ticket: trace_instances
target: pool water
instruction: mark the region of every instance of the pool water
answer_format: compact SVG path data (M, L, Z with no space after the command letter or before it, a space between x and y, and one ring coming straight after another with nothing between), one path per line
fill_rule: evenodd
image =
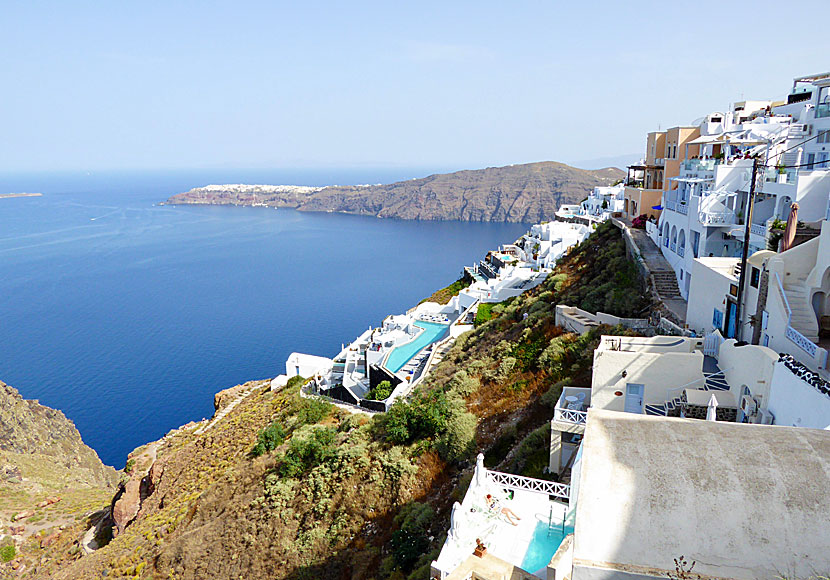
M396 348L389 355L384 366L393 373L397 373L404 366L421 350L428 345L441 339L446 333L449 325L422 321L418 321L413 324L424 330L412 341Z
M534 573L541 569L545 568L559 547L565 536L573 532L572 528L564 527L564 534L561 526L555 526L549 530L548 522L538 521L533 536L521 565L521 568L530 573Z

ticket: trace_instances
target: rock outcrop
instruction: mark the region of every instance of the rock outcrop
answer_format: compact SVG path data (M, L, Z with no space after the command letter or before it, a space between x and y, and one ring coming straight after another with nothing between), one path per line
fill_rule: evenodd
M599 185L608 185L624 177L620 169L585 170L554 162L533 163L441 174L384 185L362 186L334 186L323 188L305 188L294 186L274 186L212 185L172 196L165 204L200 204L287 207L305 211L340 212L389 218L409 219L514 222L537 222L553 219L554 212L563 204L576 203L585 198L592 188Z

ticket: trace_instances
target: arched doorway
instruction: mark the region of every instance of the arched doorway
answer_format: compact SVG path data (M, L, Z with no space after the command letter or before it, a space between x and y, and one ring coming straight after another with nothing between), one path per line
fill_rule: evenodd
M820 339L830 339L830 268L828 268L823 275L821 283L821 287L814 292L811 298L811 304L818 323Z
M677 249L677 253L684 256L685 250L685 244L686 240L685 236L685 232L682 228L679 233L678 244Z

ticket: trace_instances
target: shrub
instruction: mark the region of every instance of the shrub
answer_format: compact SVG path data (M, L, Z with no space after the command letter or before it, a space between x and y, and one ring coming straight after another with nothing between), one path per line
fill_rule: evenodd
M465 411L460 411L452 414L447 421L447 428L437 442L436 449L443 458L448 461L456 461L464 458L471 454L474 447L477 418L472 413Z
M317 423L330 416L334 409L333 405L319 399L313 398L301 400L296 411L296 415L298 427L304 425Z
M282 444L286 438L285 430L281 424L275 422L265 428L259 431L257 442L251 452L252 456L257 457L274 450Z
M398 566L405 570L410 570L423 554L428 551L430 541L428 535L429 528L436 512L427 504L416 502L411 502L403 507L400 512L395 518L395 522L399 527L392 535L391 542L393 559Z
M519 445L514 454L508 472L536 478L544 478L544 468L548 466L549 460L550 430L550 424L546 422L545 424L528 434Z
M470 376L465 370L459 370L450 380L448 384L450 391L457 394L462 397L466 397L472 394L478 390L480 386L479 380L475 377Z
M391 394L393 390L392 386L390 382L386 380L381 382L375 387L369 390L367 394L366 398L372 400L382 401L388 398Z
M305 383L307 379L298 375L289 378L286 383L286 389L288 389L301 385Z
M493 315L492 311L495 305L496 304L490 303L481 303L478 307L476 316L474 322L474 326L478 327L492 319Z
M337 433L335 429L326 427L314 427L309 433L303 434L298 433L292 438L279 466L279 472L284 477L296 477L317 466L332 459L336 454L336 446L334 445Z
M9 544L0 548L0 561L4 562L9 562L15 558L16 554L16 550L14 544Z

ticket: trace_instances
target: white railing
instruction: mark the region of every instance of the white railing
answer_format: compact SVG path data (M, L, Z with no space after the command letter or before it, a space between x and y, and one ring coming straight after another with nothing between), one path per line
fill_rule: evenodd
M530 478L522 476L487 470L486 477L490 482L503 488L516 490L529 491L556 497L563 499L569 499L570 486L566 484Z
M750 229L751 234L758 235L765 238L767 230L765 225L751 224Z
M669 210L676 211L677 205L677 201L675 200L671 200L667 199L665 200L664 201L664 207Z
M557 405L554 412L554 420L558 422L573 423L571 424L584 425L587 421L587 412L565 408Z
M785 333L787 338L798 346L814 360L818 350L818 346L791 325L792 313L782 282L778 273L776 272L777 285L788 315L787 326Z
M730 225L735 222L735 215L733 211L717 212L700 211L698 217L700 223L706 225L718 225L716 224Z
M686 203L681 202L677 207L676 211L681 214L684 215L688 215L688 204Z
M677 253L680 257L684 257L685 253L685 249L684 245L678 245Z

